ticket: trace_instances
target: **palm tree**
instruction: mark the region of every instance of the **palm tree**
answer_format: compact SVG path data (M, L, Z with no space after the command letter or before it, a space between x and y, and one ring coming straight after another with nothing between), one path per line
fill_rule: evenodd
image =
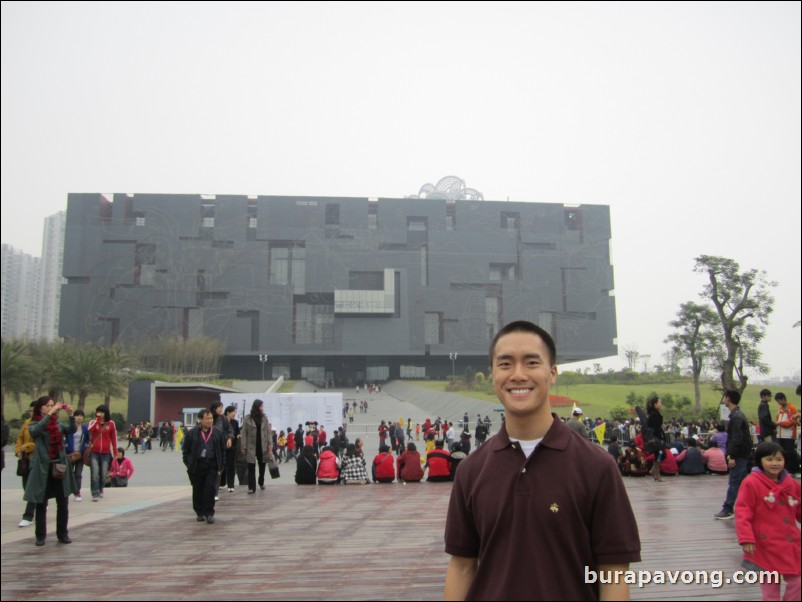
M112 366L112 353L108 350L98 346L90 345L81 346L77 345L68 345L54 374L54 386L78 397L78 409L84 410L86 399L90 394L117 391L114 387L114 383L118 370Z
M28 347L26 343L16 340L7 341L3 339L0 363L0 408L5 416L4 406L6 392L18 397L21 393L30 392L32 388L31 384L35 377L34 365L28 353Z
M125 388L128 380L127 375L127 370L130 366L131 362L131 358L122 352L118 346L101 349L106 370L103 386L104 402L111 409L111 396L119 396L125 393Z

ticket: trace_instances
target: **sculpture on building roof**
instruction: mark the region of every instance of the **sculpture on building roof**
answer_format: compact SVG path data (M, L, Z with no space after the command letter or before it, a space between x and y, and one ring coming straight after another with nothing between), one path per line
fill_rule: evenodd
M420 189L417 195L410 195L408 198L444 199L453 201L458 200L485 200L482 193L472 188L467 188L463 179L455 176L446 176L438 181L436 185L429 183L423 185Z

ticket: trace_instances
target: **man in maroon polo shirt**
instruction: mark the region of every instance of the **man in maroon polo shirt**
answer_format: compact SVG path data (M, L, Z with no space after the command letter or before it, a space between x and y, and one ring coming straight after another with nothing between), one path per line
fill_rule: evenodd
M549 408L549 387L557 380L556 347L549 333L529 322L520 321L509 324L499 331L489 349L496 394L505 408L505 422L498 434L461 463L452 490L445 533L445 551L451 555L446 577L445 596L447 600L475 599L480 600L629 600L629 589L623 578L630 562L640 562L640 543L635 519L616 464L607 452L570 430ZM602 579L587 579L588 574L604 576L607 583L599 584Z

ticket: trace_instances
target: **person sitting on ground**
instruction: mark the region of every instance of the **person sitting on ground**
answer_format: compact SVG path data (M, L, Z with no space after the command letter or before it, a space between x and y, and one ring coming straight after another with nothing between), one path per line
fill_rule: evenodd
M682 453L686 448L685 442L681 440L677 437L670 443L669 447L676 450L678 455Z
M381 445L378 453L374 458L372 464L373 482L384 483L392 483L395 479L395 462L388 446L386 445Z
M449 459L450 469L450 480L453 481L458 467L461 461L465 459L468 456L462 450L461 444L459 442L455 442L452 446Z
M610 437L610 441L607 448L608 453L610 453L615 460L618 465L624 457L624 453L619 444L618 443L618 435L614 432Z
M318 484L323 485L333 485L338 483L340 479L340 461L333 449L329 446L324 446L321 452L317 470L317 474Z
M406 451L401 454L397 459L398 476L399 481L408 482L420 482L424 475L424 471L421 465L421 460L420 453L417 452L415 444L411 442L407 446Z
M436 482L452 481L451 462L451 455L448 451L443 449L443 440L438 440L435 444L435 448L431 451L427 453L425 467L428 468L428 474L427 481ZM458 441L455 445L460 445Z
M343 458L341 477L345 485L357 485L366 484L370 482L367 474L365 458L358 452L355 444L347 444L344 460Z
M668 448L664 448L663 453L663 459L660 463L660 474L664 476L677 476L679 469L675 456Z
M710 473L718 475L727 475L729 471L728 465L724 451L711 441L709 446L702 453L704 463Z
M625 451L625 455L622 464L623 469L622 474L633 477L642 477L649 473L642 451L633 440Z
M355 452L357 456L360 456L364 458L364 440L360 438L356 438L354 443L355 445Z
M314 452L314 448L310 445L305 445L299 455L296 462L296 466L295 483L301 485L316 485L317 461L317 457Z
M470 453L471 447L471 434L467 431L463 431L460 435L461 449L466 455Z
M680 452L676 459L679 466L679 474L690 476L704 474L705 470L704 461L701 450L697 446L696 440L689 437L686 441L686 449Z
M728 435L725 426L722 422L716 425L716 433L710 438L709 443L714 444L721 449L726 452Z
M130 459L125 457L125 449L118 446L116 456L112 461L110 472L109 471L110 479L109 487L127 487L129 479L134 475L134 467Z

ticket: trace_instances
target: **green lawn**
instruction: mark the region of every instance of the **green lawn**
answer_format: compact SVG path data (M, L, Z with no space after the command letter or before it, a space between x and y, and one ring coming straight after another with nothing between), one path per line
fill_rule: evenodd
M568 397L577 401L578 406L590 417L607 417L611 408L621 405L626 405L626 397L632 391L638 396L646 397L653 392L662 395L670 394L675 397L687 396L693 402L694 397L693 384L689 382L682 382L667 384L586 384L560 386L559 381L551 388L551 394ZM756 420L759 397L758 393L762 386L752 386L746 389L742 407L748 418ZM703 408L715 408L721 399L721 392L713 389L710 384L702 384L701 390ZM415 385L438 391L445 391L448 381L413 381ZM459 391L458 394L473 398L485 400L494 404L499 403L495 395L490 396L479 391ZM792 401L796 395L791 388L772 388L772 393L783 391ZM571 407L559 407L554 409L559 416L569 416ZM772 403L772 412L776 412L776 404Z

